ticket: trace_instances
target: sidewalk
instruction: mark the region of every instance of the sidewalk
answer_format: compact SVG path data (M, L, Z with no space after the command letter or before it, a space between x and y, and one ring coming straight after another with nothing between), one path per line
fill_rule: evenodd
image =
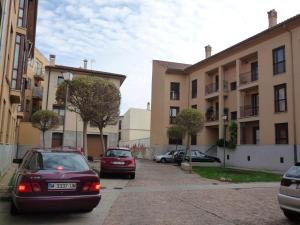
M9 193L8 191L9 187L9 183L11 178L14 174L18 167L18 165L12 163L11 165L6 172L1 178L0 176L0 198L3 197L9 197Z

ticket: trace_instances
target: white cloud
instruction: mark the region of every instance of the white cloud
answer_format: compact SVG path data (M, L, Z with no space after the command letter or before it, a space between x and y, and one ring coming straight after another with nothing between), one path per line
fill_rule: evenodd
M122 87L122 113L130 107L146 107L146 103L151 100L151 87L152 59L158 59L190 63L194 63L204 58L204 46L210 44L213 48L213 53L220 51L267 28L267 11L275 8L278 12L278 18L280 22L299 13L297 0L248 1L230 0L225 1L217 0L204 1L186 0L166 0L162 1L154 0L66 0L39 0L39 7L37 38L37 46L46 54L55 53L59 63L79 67L83 58L94 59L93 68L106 71L126 74L127 78Z

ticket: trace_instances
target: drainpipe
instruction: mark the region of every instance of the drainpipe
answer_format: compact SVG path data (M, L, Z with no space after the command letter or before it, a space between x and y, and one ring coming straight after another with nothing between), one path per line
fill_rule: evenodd
M46 104L46 110L48 110L48 100L49 96L48 98L49 94L50 81L51 69L52 68L49 68L48 79L47 85L47 89Z
M292 84L292 100L293 108L292 112L293 116L293 126L294 134L293 138L294 144L293 148L294 150L294 163L296 164L298 161L297 144L297 136L296 119L296 113L295 96L295 85L294 68L294 63L293 50L292 33L292 32L285 27L286 30L289 34L290 41L291 55L291 62L292 66L291 66Z

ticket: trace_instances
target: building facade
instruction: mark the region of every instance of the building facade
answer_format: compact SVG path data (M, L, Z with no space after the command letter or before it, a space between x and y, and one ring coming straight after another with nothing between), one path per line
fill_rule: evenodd
M25 85L27 81L27 64L34 56L35 37L38 0L17 0L13 1L5 0L0 0L0 23L1 27L0 32L0 95L0 175L4 172L9 165L16 149L18 123L24 116L23 112L24 107Z
M55 55L50 55L50 64L46 68L43 92L43 96L42 109L48 110L52 110L58 113L60 117L60 125L57 129L46 132L45 137L45 143L46 147L61 147L63 143L63 127L64 117L66 117L65 134L65 141L64 146L83 148L83 124L80 116L76 113L68 110L65 112L64 108L56 103L56 92L57 88L64 80L64 75L72 73L74 78L81 76L97 76L112 81L119 89L126 77L125 75L104 72L87 69L86 62L84 68L77 68L59 65L55 65ZM103 152L98 128L89 125L87 131L87 141L88 155L95 159L100 158ZM118 125L110 125L104 128L104 136L105 146L110 147L116 147L118 144Z
M205 119L203 130L191 139L192 148L197 148L205 152L219 140L223 138L230 139L229 127L234 121L237 126L236 150L227 150L224 155L222 148L215 152L221 159L225 158L226 164L232 166L259 169L264 169L284 171L296 161L300 160L300 119L296 117L300 112L300 102L296 100L300 93L300 62L300 14L277 25L277 12L273 10L268 13L269 19L269 28L260 33L249 38L216 54L211 56L211 46L205 46L206 59L192 65L158 61L153 61L152 90L151 133L151 146L158 151L164 151L172 147L172 140L167 139L166 129L173 124L179 111L189 107L195 108L201 111Z
M130 108L123 116L123 117L120 121L121 125L121 129L120 130L121 134L119 142L119 146L124 147L132 147L133 145L140 146L138 145L142 145L145 147L149 147L150 143L150 122L151 116L150 103L147 108L148 109Z

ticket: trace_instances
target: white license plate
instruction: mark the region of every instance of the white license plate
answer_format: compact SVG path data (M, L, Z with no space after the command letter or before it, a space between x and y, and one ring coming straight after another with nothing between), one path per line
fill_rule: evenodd
M112 164L119 165L124 165L126 163L124 162L114 161L116 162L112 162Z
M48 183L48 190L75 190L77 185L75 184L77 183Z

